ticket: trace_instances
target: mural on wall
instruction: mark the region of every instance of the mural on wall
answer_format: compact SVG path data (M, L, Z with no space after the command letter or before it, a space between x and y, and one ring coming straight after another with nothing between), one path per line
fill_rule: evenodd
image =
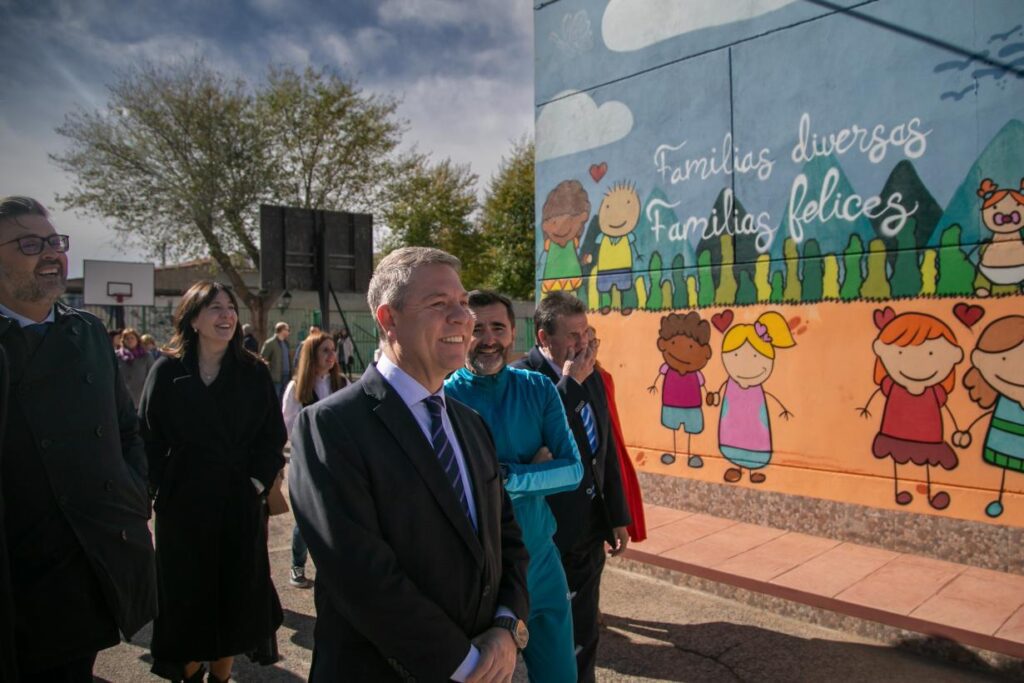
M772 431L768 398L772 399L781 410L777 416L784 421L794 417L778 397L764 390L764 384L773 372L777 350L790 348L796 344L787 321L778 312L770 311L759 316L754 324L738 324L728 329L723 338L721 356L727 379L716 392L709 393L707 399L708 405L721 405L719 424L719 449L731 466L725 470L723 477L726 482L733 483L740 481L744 469L748 470L750 484L760 484L766 480L766 474L762 471L772 460Z
M658 380L662 379L661 425L672 431L672 451L661 455L662 462L668 465L675 463L677 450L676 435L680 429L685 432L687 441L685 453L688 466L698 468L703 467L703 459L692 451L692 435L702 433L704 429L703 403L707 390L704 376L701 371L708 363L712 355L710 340L711 334L710 324L693 311L685 314L671 314L661 319L657 345L664 361L648 390L652 394L656 393Z
M877 459L891 458L893 465L894 501L903 507L913 501L913 493L900 487L898 465L911 464L925 468L928 503L937 510L945 509L950 504L950 495L944 491L932 492L931 468L938 466L950 471L958 466L958 458L945 438L943 410L948 417L954 434L960 433L956 419L946 402L956 383L956 366L964 360L964 353L952 329L938 318L926 314L910 312L897 315L891 307L875 311L874 321L879 333L872 347L875 357L873 380L878 387L858 411L866 419L871 419L870 404L881 393L885 401L878 433L873 440L871 451Z
M982 455L984 462L1001 470L997 499L987 504L985 514L992 518L1000 517L1004 511L1003 500L1008 470L1024 475L1024 316L1012 315L995 320L983 330L971 355L971 367L965 376L963 383L970 393L971 400L986 411L955 437L955 443L962 448L970 447L972 441L971 430L988 417L989 424L984 441Z
M738 4L694 0L563 0L536 9L538 294L568 288L585 301L606 345L615 350L626 438L638 464L652 472L924 513L1024 525L1023 398L1011 373L997 372L996 359L1024 354L1005 323L1024 307L1024 7L1013 0L883 0L867 4L839 0L873 21L803 2L760 0ZM580 201L559 199L569 182ZM637 337L656 341L638 352Z

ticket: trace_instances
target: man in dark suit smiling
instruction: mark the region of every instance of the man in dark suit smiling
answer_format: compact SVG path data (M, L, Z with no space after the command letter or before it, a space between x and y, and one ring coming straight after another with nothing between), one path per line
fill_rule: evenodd
M379 264L370 283L368 301L381 333L382 357L356 383L303 411L294 427L290 490L296 519L317 567L315 598L317 613L311 681L444 681L509 681L514 670L516 649L526 646L528 602L525 577L528 557L500 478L493 440L479 415L443 394L444 376L463 365L472 327L466 294L458 277L459 261L442 250L404 247L389 254Z

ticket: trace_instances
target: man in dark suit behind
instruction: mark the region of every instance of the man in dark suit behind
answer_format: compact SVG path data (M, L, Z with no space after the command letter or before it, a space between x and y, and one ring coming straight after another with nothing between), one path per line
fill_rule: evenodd
M376 366L369 367L358 382L302 411L293 431L289 487L296 520L316 565L315 600L317 611L310 681L509 681L515 666L516 648L525 646L525 621L529 610L525 576L528 559L502 480L492 438L480 416L443 393L444 376L463 365L472 327L466 293L458 278L459 260L439 250L414 247L395 250L379 263L369 286L368 301L381 333L382 357Z
M583 461L584 469L583 479L576 490L547 497L558 526L554 539L560 551L569 587L572 594L574 632L577 648L577 668L579 681L594 681L595 662L599 631L598 619L600 578L605 562L605 543L610 546L609 554L615 556L624 551L628 542L627 528L630 519L624 493L606 396L601 379L594 369L596 347L588 343L586 308L580 300L566 293L555 292L542 299L535 312L536 344L527 355L512 366L541 372L556 384Z
M98 651L119 643L119 632L130 637L154 616L156 609L156 580L152 541L147 522L149 511L145 453L138 432L138 419L102 323L91 315L58 302L66 284L68 236L57 234L43 206L28 197L0 198L0 339L9 372L4 414L2 474L3 526L13 599L13 615L5 608L5 619L12 618L20 681L92 681L92 668Z

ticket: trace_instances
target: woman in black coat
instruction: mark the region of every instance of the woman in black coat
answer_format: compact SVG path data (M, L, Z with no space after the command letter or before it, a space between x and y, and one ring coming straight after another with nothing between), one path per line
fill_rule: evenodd
M235 297L224 284L201 280L189 289L176 310L170 356L159 359L148 378L140 405L143 435L150 464L150 487L154 495L159 610L152 637L153 672L171 680L202 681L204 661L210 664L210 681L228 681L234 656L264 647L282 622L281 606L270 578L264 498L284 464L282 453L286 435L274 387L264 361L243 348Z

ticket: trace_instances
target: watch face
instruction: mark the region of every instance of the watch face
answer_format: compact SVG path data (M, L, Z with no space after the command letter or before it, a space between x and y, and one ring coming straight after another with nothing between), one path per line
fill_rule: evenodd
M529 632L525 623L523 620L517 620L513 635L517 645L521 649L525 648L529 639Z

